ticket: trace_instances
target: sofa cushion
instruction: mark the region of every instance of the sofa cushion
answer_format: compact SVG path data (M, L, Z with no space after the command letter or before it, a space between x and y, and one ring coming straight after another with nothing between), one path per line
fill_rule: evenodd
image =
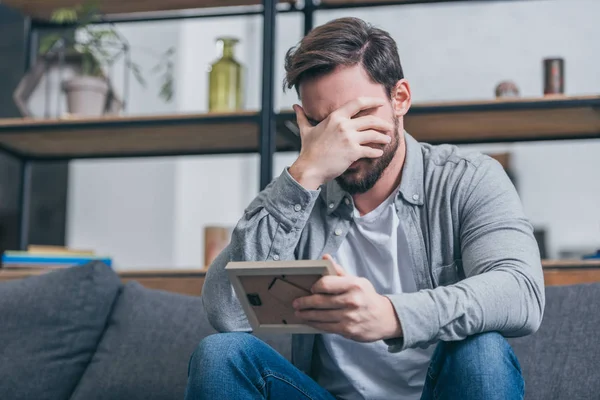
M72 399L77 400L95 400L99 399L128 400L179 399L183 398L187 381L187 370L190 357L202 338L214 332L204 315L201 298L147 289L133 281L124 286L110 318L105 332L98 346L97 351L74 393Z
M50 399L55 400L68 399L91 359L101 336L121 284L113 270L98 261L84 266L65 269L25 279L0 283L0 399Z
M599 337L600 315L598 308L600 301L600 284L584 284L571 286L555 286L546 288L546 307L542 323L538 332L528 337L509 339L522 366L526 388L526 399L597 399L600 392L600 379L598 379L598 368L600 364L600 341Z

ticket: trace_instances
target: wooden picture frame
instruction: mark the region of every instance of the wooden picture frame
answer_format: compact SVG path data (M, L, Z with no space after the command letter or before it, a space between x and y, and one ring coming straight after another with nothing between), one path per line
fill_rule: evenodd
M326 275L336 275L333 265L329 260L305 260L301 261L232 262L227 265L225 269L254 333L276 333L313 334L322 332L304 324L295 315L295 311L292 306L292 302L295 298L310 295L312 285L322 277Z

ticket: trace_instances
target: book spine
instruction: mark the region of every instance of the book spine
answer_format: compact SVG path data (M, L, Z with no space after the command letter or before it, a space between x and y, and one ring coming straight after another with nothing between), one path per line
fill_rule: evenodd
M109 258L89 258L67 257L42 257L20 256L7 256L5 254L2 258L2 265L16 264L41 265L39 266L48 265L70 265L72 266L83 265L93 261L100 261L112 267L112 260Z

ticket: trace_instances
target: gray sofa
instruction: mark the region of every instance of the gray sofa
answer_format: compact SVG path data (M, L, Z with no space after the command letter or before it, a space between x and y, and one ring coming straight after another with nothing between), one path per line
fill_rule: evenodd
M207 321L199 298L146 289L134 282L123 285L111 269L98 262L86 266L68 269L22 280L0 283L0 399L19 400L23 399L126 400L181 399L185 389L189 356L202 338L214 332ZM599 349L600 315L600 284L548 288L546 313L541 329L533 336L511 340L524 369L528 399L600 399ZM289 359L289 336L262 337Z

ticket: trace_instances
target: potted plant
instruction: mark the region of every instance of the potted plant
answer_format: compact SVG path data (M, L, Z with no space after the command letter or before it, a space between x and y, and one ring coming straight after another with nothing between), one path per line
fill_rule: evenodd
M62 88L66 94L69 113L80 116L98 116L104 114L108 107L108 99L112 94L107 72L120 58L124 57L125 68L129 70L140 85L145 86L146 82L143 76L141 67L129 57L130 46L126 39L116 30L114 24L99 25L94 23L100 16L95 7L78 5L74 7L57 9L51 16L51 21L57 24L73 27L69 34L52 34L43 38L40 45L40 52L44 55L53 55L60 54L64 57L77 57L80 61L80 73L62 82ZM170 48L165 52L157 56L157 64L151 69L153 73L160 74L161 84L159 96L167 102L172 99L174 92L174 64L172 59L175 53L174 48Z

